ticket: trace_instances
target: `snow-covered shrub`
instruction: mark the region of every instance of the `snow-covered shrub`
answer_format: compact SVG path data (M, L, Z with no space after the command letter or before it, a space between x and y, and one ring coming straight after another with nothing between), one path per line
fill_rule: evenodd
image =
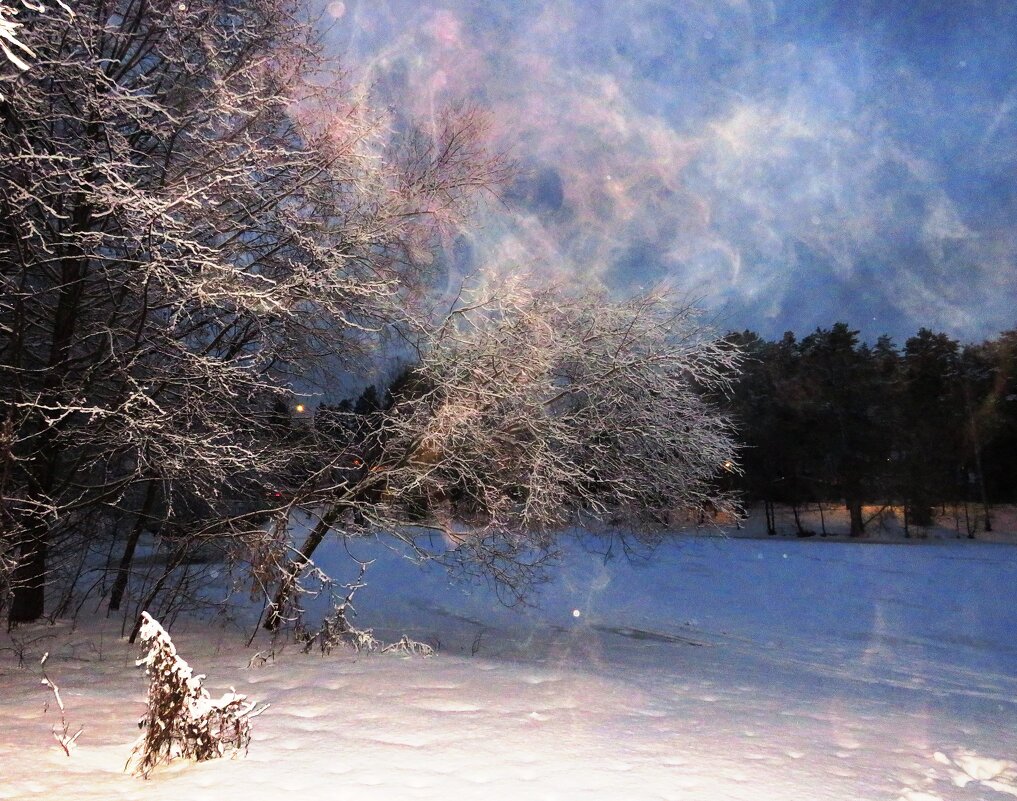
M357 652L373 653L383 645L375 638L372 629L361 629L353 624L351 618L357 616L353 601L357 591L365 586L364 577L367 569L373 562L359 562L359 574L356 580L341 586L348 592L341 602L333 597L332 612L322 622L317 630L307 628L302 621L298 621L294 638L303 645L304 652L309 653L317 643L323 656L329 654L334 648L351 647ZM332 593L332 578L315 566L309 573L321 584L322 591Z
M435 652L434 647L428 644L413 640L404 634L399 641L385 646L381 649L383 653L394 653L406 656L421 656L426 657L433 656Z
M178 655L169 635L147 612L142 612L143 621L139 635L147 654L136 663L145 666L149 680L148 711L139 723L145 732L135 747L132 758L136 758L134 773L146 777L157 764L181 757L202 761L219 757L230 751L246 750L250 740L250 720L266 709L267 705L258 706L232 689L218 700L212 700L202 685L204 674L194 674L191 667Z
M296 642L303 644L304 653L309 653L317 644L323 656L330 654L334 648L349 647L358 653L391 652L407 656L430 656L435 653L432 646L412 640L404 635L398 642L385 644L376 638L371 628L361 629L353 624L352 619L357 614L353 603L356 592L366 586L364 579L367 569L373 562L359 562L359 575L355 581L341 586L348 591L342 601L334 601L331 614L323 620L317 630L307 628L302 621L298 621L295 633ZM316 566L311 572L327 590L331 584L331 579Z
M352 625L346 615L345 605L339 605L333 610L333 614L323 620L319 628L315 631L298 624L295 637L298 642L303 643L304 653L309 653L317 643L322 655L328 655L335 648L350 647L359 652L375 652L380 646L371 629L360 629Z

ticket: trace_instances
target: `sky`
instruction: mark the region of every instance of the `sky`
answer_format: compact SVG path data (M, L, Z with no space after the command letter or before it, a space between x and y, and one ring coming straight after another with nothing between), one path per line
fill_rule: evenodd
M448 253L453 270L528 271L549 282L605 285L621 296L663 283L701 301L723 329L750 328L770 337L848 322L869 341L886 332L900 345L922 326L974 343L1017 325L1017 3L1008 0L550 0L323 0L327 46L382 103L408 110L426 124L457 98L476 103L491 113L496 147L508 148L522 169L502 204L489 204Z

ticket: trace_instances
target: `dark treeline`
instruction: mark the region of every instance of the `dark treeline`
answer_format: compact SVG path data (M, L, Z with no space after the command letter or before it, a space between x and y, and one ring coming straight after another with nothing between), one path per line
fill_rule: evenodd
M971 511L970 531L991 529L990 504L1017 501L1017 329L980 344L964 345L946 335L922 329L900 347L885 335L869 346L843 322L800 339L788 331L779 341L766 341L750 330L730 337L748 356L729 406L743 440L741 488L748 502L764 503L769 531L774 534L773 503L801 505L820 502L844 502L850 514L852 536L864 535L863 504L903 506L905 527L930 525L936 505L964 502Z

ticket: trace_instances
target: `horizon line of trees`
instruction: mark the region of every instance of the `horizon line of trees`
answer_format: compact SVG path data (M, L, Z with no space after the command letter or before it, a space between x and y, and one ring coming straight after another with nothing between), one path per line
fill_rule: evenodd
M744 352L745 362L727 405L742 442L741 463L744 473L734 481L746 501L764 504L769 533L775 533L773 507L776 502L798 508L806 503L843 502L850 514L852 537L864 536L863 504L903 506L905 528L931 525L936 505L965 502L977 510L978 523L968 526L971 537L976 528L991 531L990 504L1017 501L1017 328L977 344L962 344L948 335L922 328L900 347L885 335L869 346L846 323L838 322L799 339L792 331L771 342L749 330L728 335L728 342Z

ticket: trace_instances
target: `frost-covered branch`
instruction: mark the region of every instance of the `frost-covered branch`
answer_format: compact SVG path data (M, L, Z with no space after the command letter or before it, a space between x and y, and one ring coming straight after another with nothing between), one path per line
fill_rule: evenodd
M398 399L386 421L384 449L389 453L413 449L388 472L385 490L396 497L418 496L458 517L475 517L486 531L543 530L592 519L648 522L648 517L669 510L730 509L730 500L717 490L716 477L737 460L729 423L710 402L709 393L724 392L740 357L699 320L697 311L662 294L649 294L618 303L600 293L572 295L551 289L534 290L517 283L506 286L495 304L462 313L429 348L414 373L415 387Z
M0 53L6 61L18 71L29 70L30 62L36 55L19 32L23 25L19 18L23 11L36 14L43 14L47 12L47 4L42 0L20 0L19 3L0 3ZM54 1L70 19L74 15L69 5L61 0ZM0 71L0 87L5 82ZM4 101L4 94L0 90L0 102Z
M266 492L283 475L288 483L303 483L316 446L293 430L294 387L329 386L347 371L359 369L394 327L406 327L433 260L431 253L467 214L476 191L504 178L504 162L484 151L482 114L459 109L395 142L387 115L373 111L365 94L325 60L297 0L150 2L77 0L73 15L31 12L31 23L18 28L6 4L2 30L33 54L31 68L5 77L0 142L0 417L9 426L0 441L0 586L14 588L9 615L14 623L39 617L55 558L87 543L96 531L127 531L112 606L117 606L139 536L157 530L171 543L248 542L265 536Z
M60 714L60 726L54 725L52 729L52 733L55 740L67 756L70 756L77 743L78 739L85 729L80 726L74 734L70 734L70 726L67 720L66 711L59 687L49 676L44 667L50 653L46 652L41 658L40 663L42 669L43 677L41 681L42 685L48 687L52 693Z
M299 574L330 530L348 535L364 529L402 532L410 544L422 525L438 529L444 534L445 558L466 569L483 571L513 592L521 591L553 548L556 532L573 525L621 525L644 534L675 522L736 513L734 500L722 489L722 477L738 468L731 424L710 400L727 391L741 356L701 321L696 309L660 292L617 302L601 293L571 294L553 288L535 289L520 281L507 283L479 300L468 295L419 342L420 361L391 391L391 405L375 414L373 427L359 444L365 466L315 497L325 511L284 571L267 625L278 626Z

